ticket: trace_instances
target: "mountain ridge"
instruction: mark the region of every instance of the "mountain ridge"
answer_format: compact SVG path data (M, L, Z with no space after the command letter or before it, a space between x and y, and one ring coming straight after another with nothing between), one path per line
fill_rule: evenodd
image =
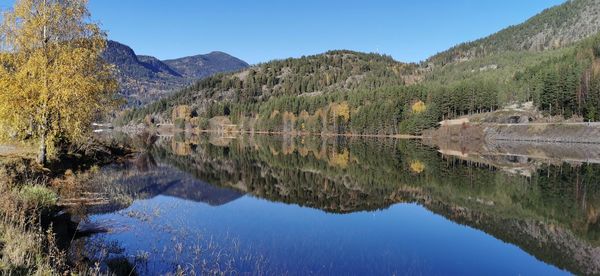
M498 110L505 106L532 101L544 115L572 117L589 120L600 120L600 32L600 0L573 0L544 11L525 22L476 41L460 44L419 64L408 64L397 61L389 56L340 50L327 52L322 54L277 60L259 64L237 73L221 74L199 81L145 108L124 112L119 119L125 123L157 122L174 124L178 127L206 128L215 126L206 122L216 117L230 119L225 125L234 125L244 131L327 133L374 134L381 135L418 134L445 119ZM579 20L580 16L594 13L593 19ZM544 38L530 40L529 34L540 34Z
M128 106L141 106L159 99L168 95L172 92L185 87L201 79L219 73L236 71L250 66L245 62L226 53L216 51L208 54L163 61L155 57L147 55L137 55L131 47L116 41L109 40L103 56L106 61L116 67L116 76L121 88L121 94L128 102ZM216 57L214 53L218 53Z
M451 63L459 62L496 53L512 51L542 51L560 48L571 45L585 38L600 32L600 0L569 0L561 4L544 10L520 24L509 26L488 36L469 42L464 42L432 56L424 62L431 64L441 66Z
M180 74L186 76L193 78L202 78L217 73L225 72L231 70L228 68L237 68L242 69L250 66L249 64L242 60L221 51L212 51L211 53L205 54L182 57L176 59L162 60L163 63L172 68ZM198 70L197 65L199 64L205 65L204 66L203 70Z

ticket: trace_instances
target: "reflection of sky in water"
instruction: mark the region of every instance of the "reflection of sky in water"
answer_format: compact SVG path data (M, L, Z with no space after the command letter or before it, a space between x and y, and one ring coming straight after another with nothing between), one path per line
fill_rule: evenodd
M159 195L153 199L137 201L129 208L114 214L92 216L91 221L130 226L111 234L95 236L106 241L118 241L132 261L141 252L149 252L149 262L136 268L143 274L158 274L174 271L173 263L190 264L199 262L193 258L199 255L208 260L208 267L218 255L221 263L233 260L230 264L238 272L252 272L258 269L268 274L290 273L295 274L328 274L332 275L403 274L426 274L463 275L467 274L530 275L564 274L564 272L537 260L516 246L502 242L483 232L456 224L417 205L409 204L397 204L386 210L375 212L362 212L342 215L328 214L318 210L272 202L247 196L218 207ZM196 264L195 272L201 271Z

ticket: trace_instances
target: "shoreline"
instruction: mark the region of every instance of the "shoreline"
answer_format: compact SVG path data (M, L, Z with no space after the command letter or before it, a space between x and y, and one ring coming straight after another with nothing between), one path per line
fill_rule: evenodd
M201 130L199 131L194 131L197 133L211 133L234 134L246 134L251 135L255 134L264 135L272 135L295 136L299 137L304 136L309 136L332 137L350 137L373 138L385 138L404 139L419 140L426 139L427 137L415 135L401 134L392 135L378 134L361 134L339 133L321 133L299 132L280 132L258 131L236 131L226 132L210 130Z
M218 134L223 136L230 135L275 135L301 137L306 136L311 136L327 138L336 137L359 138L379 138L413 140L442 140L467 142L472 141L487 141L522 142L557 144L600 144L600 122L584 123L525 123L521 124L487 123L469 123L457 125L444 125L440 127L426 130L421 135L399 134L369 134L335 133L290 132L274 131L226 131L206 129L176 129L172 127L144 128L137 127L133 128L127 127L120 127L112 129L112 131L121 131L133 135L148 131L156 132L158 136L172 136L183 133L188 134Z
M459 141L468 143L481 142L493 143L494 141L524 143L566 144L586 144L593 145L600 144L600 123L529 123L515 124L493 123L476 123L471 122L458 125L445 125L433 130L426 131L427 135L437 142L452 141Z
M145 128L135 127L117 127L111 130L114 131L121 131L128 134L138 134L147 131L154 131L160 136L173 136L180 133L201 134L241 135L239 134L250 135L258 134L261 135L271 135L294 136L298 137L305 136L334 137L342 137L381 138L401 139L412 140L420 140L429 139L432 137L421 135L399 134L390 135L388 134L363 134L341 133L323 133L301 132L262 131L248 131L244 130L230 131L225 131L206 129L176 129L172 127L160 127L155 128L143 127Z
M115 162L133 152L134 149L118 144L100 141L93 141L93 146L79 151L67 152L54 158L46 165L39 165L35 160L35 151L32 147L22 144L8 142L0 145L0 201L4 207L0 212L0 230L10 233L8 237L18 237L14 239L7 239L0 234L0 249L7 254L20 254L28 263L19 268L26 274L35 274L40 271L65 273L71 271L79 271L85 274L92 271L89 263L72 263L67 254L75 236L82 234L76 211L62 202L72 197L78 199L84 197L77 194L86 195L82 185L90 175L96 172L102 166ZM0 274L10 270L16 263L2 259L0 263ZM85 202L78 203L77 208L85 206Z

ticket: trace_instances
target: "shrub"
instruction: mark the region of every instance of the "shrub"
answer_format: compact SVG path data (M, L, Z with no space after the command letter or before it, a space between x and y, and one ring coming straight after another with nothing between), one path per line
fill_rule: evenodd
M416 101L412 106L412 112L418 114L425 112L427 108L424 102L420 101Z
M417 160L410 162L410 170L414 173L419 174L423 172L425 170L426 166L423 162Z
M192 116L192 109L187 105L180 105L175 107L174 106L172 113L172 120L183 119L190 119Z
M22 188L19 193L21 200L28 204L28 205L43 209L50 208L56 205L58 198L55 192L46 187L39 185L27 185Z

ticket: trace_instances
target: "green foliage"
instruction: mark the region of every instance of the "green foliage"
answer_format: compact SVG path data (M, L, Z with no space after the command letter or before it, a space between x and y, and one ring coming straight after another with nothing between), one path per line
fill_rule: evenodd
M442 92L434 93L438 98L433 99L444 118L448 118L490 110L506 104L533 100L537 107L549 115L560 115L567 118L577 115L589 120L598 120L600 97L599 64L595 49L600 43L600 34L579 42L574 46L552 51L538 52L507 52L474 59L466 62L451 64L439 69L434 70L428 75L425 83Z
M189 88L184 90L174 97L178 102L183 103L191 102L193 94L198 91L205 91L207 98L220 95L220 91L234 91L236 95L227 99L235 103L248 102L259 102L272 97L293 96L316 92L325 92L342 89L348 90L360 87L374 88L392 84L404 84L402 73L414 71L414 66L398 63L390 57L373 54L366 54L348 51L332 51L324 54L293 59L280 60L258 65L242 73L236 74L223 74L200 81Z
M596 58L600 58L600 43L596 43L598 44L594 45L594 54Z
M575 0L567 1L563 4L546 10L523 23L515 26L511 26L490 36L471 42L464 43L431 57L428 62L441 66L454 63L459 60L478 58L500 53L507 52L554 49L573 43L583 37L595 34L599 29L596 22L600 17L598 2L594 0Z
M524 51L520 48L492 41L504 41L512 36L520 37L524 34L539 31L539 22L552 22L553 27L563 24L543 17L569 16L570 12L562 6L532 19L525 24L497 34L481 43L491 43L465 61L448 63L444 66L421 66L399 63L386 56L345 51L333 51L320 55L269 62L235 74L223 74L200 81L168 98L141 109L132 109L121 115L121 122L141 122L146 114L157 114L164 119L176 106L189 105L197 117L206 119L218 116L227 116L235 124L244 124L245 128L263 131L299 131L317 133L389 134L414 134L435 126L437 121L496 110L503 106L519 102L534 101L537 107L548 114L569 117L577 115L592 120L600 120L600 64L597 60L600 53L600 35L582 41L572 46L548 51ZM343 120L331 109L341 103L348 103L349 113ZM413 114L412 106L419 101L425 106L424 114ZM587 0L578 0L576 5L588 5ZM462 51L460 46L453 50ZM251 120L251 126L245 124Z
M550 115L561 115L567 118L577 115L589 120L597 120L600 109L600 76L598 72L599 59L594 54L595 48L600 42L600 34L580 43L559 56L545 61L535 66L530 67L516 77L517 81L523 82L523 86L532 92L533 99L537 107Z
M399 133L407 133L409 134L420 133L425 130L432 128L436 126L439 119L439 111L437 110L437 106L438 105L434 104L425 111L421 113L416 113L411 110L406 109L403 119L399 125Z
M217 102L207 99L210 104L198 105L198 98L211 89L236 89L226 85L221 87L223 79L237 78L233 75L224 75L201 82L198 87L188 88L170 99L160 101L145 108L128 111L123 117L127 120L141 121L145 114L168 113L177 105L191 105L202 119L217 116L228 116L235 123L259 116L254 130L271 131L284 131L285 113L291 113L296 119L293 129L316 133L327 132L344 132L358 134L377 134L418 133L427 128L434 127L439 120L492 111L508 103L534 100L540 109L554 115L574 116L581 115L592 120L598 119L600 96L596 96L600 82L591 67L594 62L593 48L599 44L596 37L582 42L575 47L541 53L505 53L451 65L430 72L422 84L412 85L394 84L381 75L371 75L381 81L368 84L360 81L353 89L344 89L333 85L321 92L309 94L313 90L281 90L277 96L263 89L255 98L242 100L235 98ZM350 109L349 119L344 122L331 118L330 106L347 101ZM427 108L423 114L412 114L412 105L420 100ZM312 63L305 60L297 66L305 65L310 74L317 72L308 69ZM590 76L589 83L581 81L585 74ZM386 59L376 56L366 56L380 61ZM258 76L258 70L247 74ZM301 118L304 111L311 116ZM294 66L293 61L288 59L289 66ZM260 82L262 87L267 84Z
M21 199L30 206L34 206L41 209L45 209L50 208L55 206L58 200L58 197L56 193L48 188L40 185L28 185L23 187L22 187L19 194Z
M434 86L432 95L435 106L439 111L443 118L450 118L463 115L468 115L476 113L487 112L497 109L500 104L497 97L499 93L497 83L486 79L476 77L444 86Z
M289 99L300 96L307 98L317 97L323 103L328 102L327 95L338 92L349 92L360 89L368 90L386 86L396 86L404 84L404 76L415 71L417 65L405 64L394 61L391 57L374 54L367 54L349 51L332 51L324 54L293 59L280 60L258 65L241 73L229 74L221 74L202 80L191 86L182 90L171 97L157 102L141 109L131 109L120 116L119 123L140 122L146 114L168 114L175 105L190 105L198 116L208 118L216 116L231 116L234 122L243 117L252 117L261 112L263 104L268 104L272 99L282 98ZM315 110L319 108L315 105L305 108ZM290 102L287 106L295 104ZM302 110L296 110L295 114ZM316 104L316 100L311 103Z

